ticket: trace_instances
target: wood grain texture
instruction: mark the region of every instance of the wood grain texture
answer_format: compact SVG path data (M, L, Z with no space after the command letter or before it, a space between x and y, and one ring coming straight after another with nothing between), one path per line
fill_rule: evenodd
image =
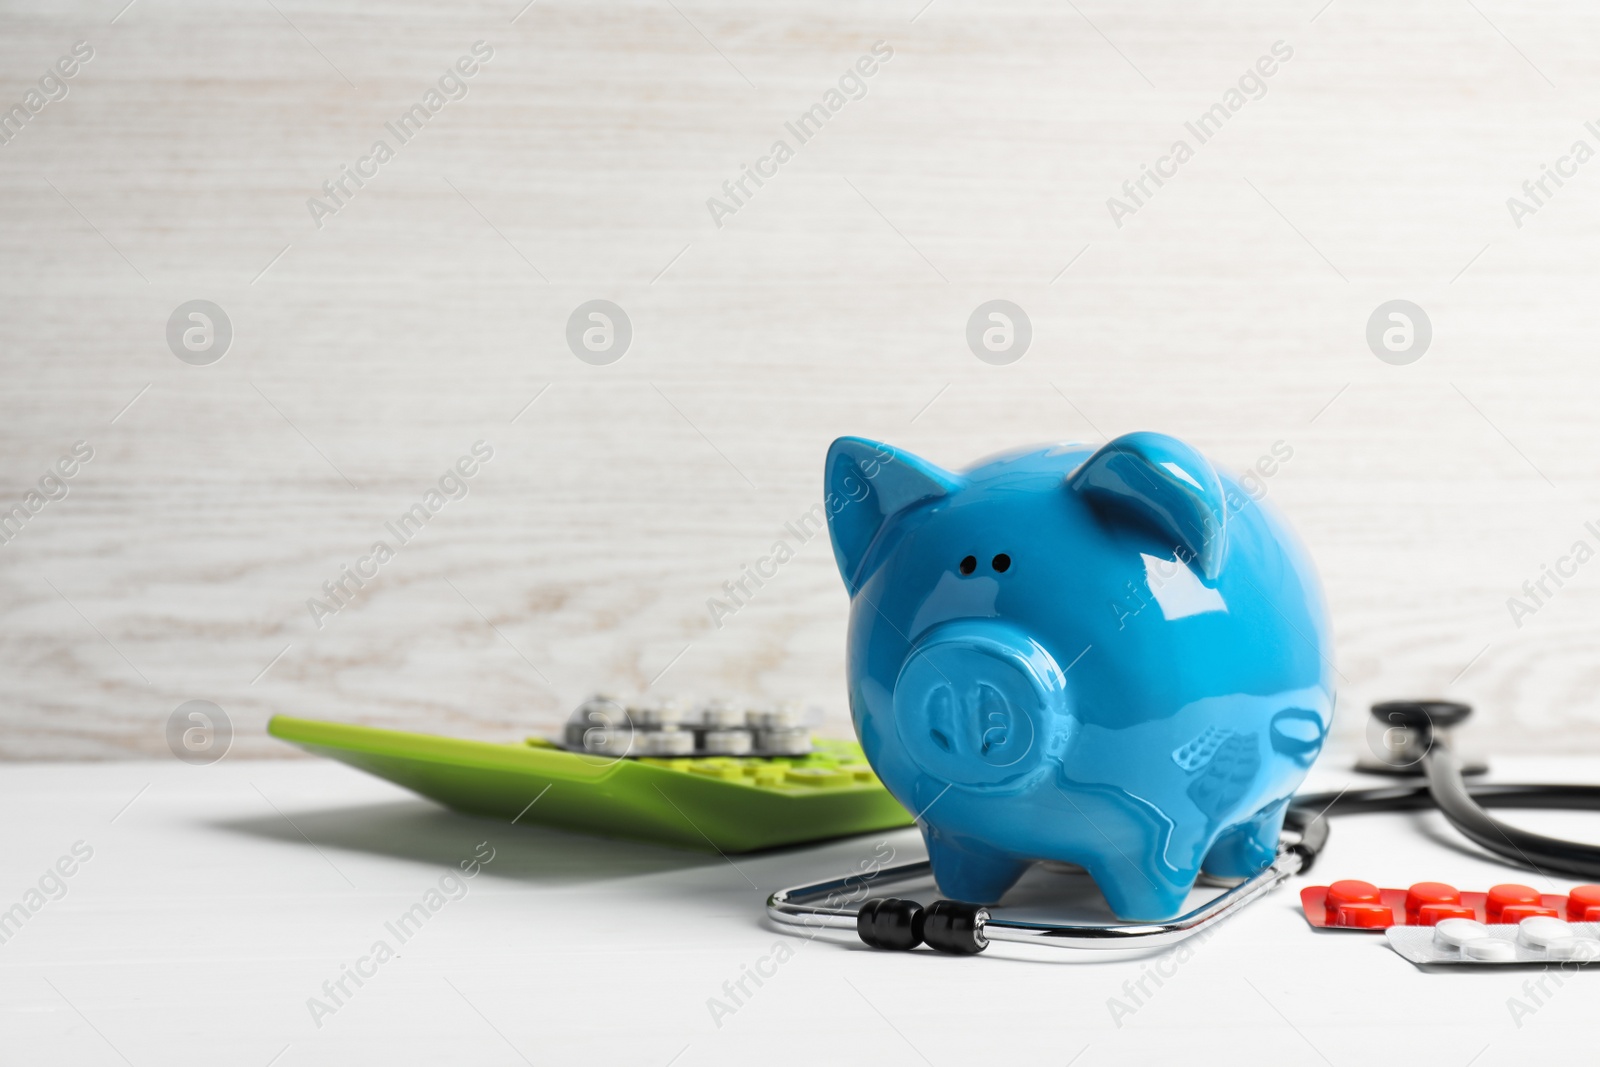
M1584 566L1519 628L1505 602L1600 520L1594 363L1600 163L1585 165L1517 228L1505 204L1598 120L1597 11L1580 3L1254 4L933 4L579 3L181 4L0 6L0 102L9 108L78 39L96 55L0 154L0 498L10 506L78 439L95 457L0 553L0 758L106 758L164 754L166 718L185 699L212 699L233 717L239 755L284 754L262 731L275 711L497 738L551 728L592 688L804 698L843 731L845 597L822 539L806 544L745 609L715 628L705 603L820 497L821 454L838 433L873 435L953 467L1016 443L1166 430L1240 471L1283 441L1294 455L1266 484L1320 561L1337 631L1343 736L1358 737L1365 703L1390 695L1436 692L1480 703L1485 748L1600 750L1600 562ZM479 439L495 456L347 608L317 627L305 605ZM494 58L320 230L305 205L480 39ZM719 228L705 205L880 39L895 52L854 99ZM1278 40L1294 57L1120 229L1105 206ZM220 303L236 331L226 358L203 368L174 359L163 336L172 309L196 297ZM566 350L567 315L594 297L626 307L635 339L620 363L590 367ZM997 296L1027 309L1035 341L1017 364L985 366L964 345L968 314ZM1435 340L1419 363L1390 367L1365 347L1368 314L1397 296L1426 308Z

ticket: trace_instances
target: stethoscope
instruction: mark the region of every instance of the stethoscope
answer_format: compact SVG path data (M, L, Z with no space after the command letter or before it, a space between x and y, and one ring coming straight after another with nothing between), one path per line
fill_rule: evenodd
M1193 910L1165 922L1106 925L1076 925L997 917L984 906L943 899L927 904L881 894L887 889L932 877L929 861L906 863L778 891L767 900L767 914L778 925L815 932L827 929L853 929L866 946L907 951L923 943L940 952L965 955L981 952L994 940L1075 949L1160 949L1208 930L1293 876L1308 873L1328 840L1328 818L1333 815L1438 809L1462 835L1515 867L1600 880L1600 847L1539 835L1504 823L1487 814L1486 807L1558 810L1600 810L1600 786L1549 784L1466 784L1463 765L1450 744L1450 732L1472 713L1469 705L1440 701L1393 701L1374 705L1371 711L1381 730L1382 767L1389 773L1426 775L1426 784L1300 795L1289 804L1276 857L1269 866Z

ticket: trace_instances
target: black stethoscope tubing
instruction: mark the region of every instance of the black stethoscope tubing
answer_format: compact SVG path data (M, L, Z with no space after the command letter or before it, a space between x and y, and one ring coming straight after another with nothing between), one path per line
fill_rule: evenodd
M1421 760L1427 784L1295 796L1286 816L1285 827L1300 836L1295 845L1306 854L1302 874L1327 842L1327 816L1381 812L1388 813L1437 809L1464 836L1508 863L1544 875L1556 873L1586 878L1600 878L1600 846L1540 835L1495 819L1484 809L1600 810L1600 786L1569 784L1465 784L1458 757L1443 740L1434 740Z

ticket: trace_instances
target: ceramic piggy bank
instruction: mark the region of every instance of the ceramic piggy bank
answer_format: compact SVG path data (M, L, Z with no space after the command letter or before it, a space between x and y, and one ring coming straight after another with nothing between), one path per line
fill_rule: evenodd
M1332 716L1331 643L1322 594L1310 561L1282 519L1188 446L1162 434L1133 432L1100 447L1063 445L1014 451L955 474L887 445L847 436L831 445L826 464L831 542L852 602L847 665L852 715L867 758L890 791L918 818L941 893L970 903L995 904L1035 860L1066 861L1087 869L1120 919L1161 920L1178 914L1199 873L1234 879L1254 874L1273 859L1287 801L1320 750Z

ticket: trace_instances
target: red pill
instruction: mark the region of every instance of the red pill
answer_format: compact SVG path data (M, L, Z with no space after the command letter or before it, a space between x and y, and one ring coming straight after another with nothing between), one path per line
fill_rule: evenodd
M1331 924L1339 925L1338 913L1342 905L1364 903L1381 904L1381 895L1379 889L1371 883L1358 880L1340 880L1333 883L1327 887L1325 898L1326 912L1326 921Z
M1600 885L1589 884L1575 887L1568 896L1567 906L1568 918L1572 921L1595 921L1587 916L1588 909L1600 907Z
M1485 908L1488 923L1500 923L1502 909L1509 905L1531 905L1538 906L1542 904L1541 894L1531 887L1518 884L1500 884L1493 887L1488 891Z
M1431 903L1420 906L1414 925L1433 926L1445 919L1457 918L1474 920L1478 917L1472 907L1458 903Z
M1504 924L1516 924L1521 922L1525 919L1538 916L1556 918L1560 917L1557 909L1540 905L1526 904L1507 904L1500 912L1499 921Z
M1357 880L1340 880L1333 883L1327 887L1326 899L1330 905L1349 903L1374 903L1381 902L1381 892L1373 883Z
M1382 904L1357 902L1340 905L1337 910L1334 923L1339 926L1359 928L1384 928L1393 925L1393 913L1388 906Z
M1600 905L1587 907L1580 920L1587 922L1600 922Z
M1460 904L1460 893L1454 887L1444 883L1434 882L1421 882L1413 885L1408 889L1406 899L1407 921L1414 924L1418 921L1420 908L1427 904Z

